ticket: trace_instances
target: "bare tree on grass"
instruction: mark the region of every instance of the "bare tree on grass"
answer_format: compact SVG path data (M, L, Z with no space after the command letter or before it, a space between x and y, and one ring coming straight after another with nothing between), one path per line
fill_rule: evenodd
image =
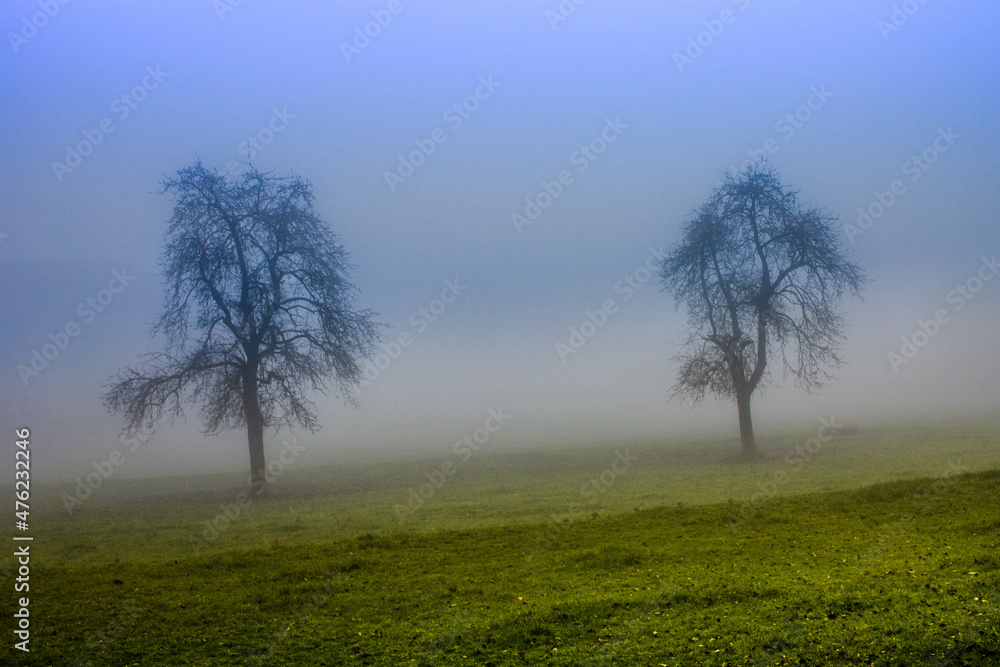
M832 224L836 220L820 209L799 203L796 192L783 186L775 172L758 162L734 176L729 173L707 201L684 225L682 240L661 263L660 279L665 290L687 306L689 327L683 350L677 357L680 367L673 397L700 402L707 393L737 402L743 456L756 457L750 399L775 364L807 391L820 387L831 377L825 368L842 365L838 354L845 324L838 305L847 292L858 298L866 281L863 271L846 257Z
M361 380L360 360L371 355L380 331L371 311L356 309L356 289L348 280L349 256L330 229L314 212L312 186L298 177L279 178L252 168L235 181L198 163L163 181L163 192L174 195L175 205L165 238L162 266L167 285L164 311L151 333L165 335L166 350L146 355L141 366L120 371L103 398L110 411L124 414L127 432L136 432L167 414L183 415L182 404L187 401L201 404L206 434L242 427L247 429L252 485L265 485L264 429L297 425L317 430L315 407L306 394L310 391L329 392L332 383L339 394L353 404L353 387Z

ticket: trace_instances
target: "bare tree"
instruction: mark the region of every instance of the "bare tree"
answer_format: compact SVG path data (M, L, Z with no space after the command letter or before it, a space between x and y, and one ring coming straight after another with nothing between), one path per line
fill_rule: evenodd
M163 181L163 192L174 195L175 205L165 237L162 266L167 285L164 311L151 333L166 337L165 351L146 355L141 366L120 371L103 398L110 411L124 414L127 432L135 432L166 415L181 415L184 401L200 402L207 435L229 428L247 428L252 485L265 484L264 429L297 424L314 431L318 428L314 406L306 394L311 390L328 393L331 381L348 402L354 402L352 390L361 378L359 360L371 355L380 331L371 311L356 309L356 288L348 281L349 257L327 225L314 213L312 186L298 177L279 178L252 168L234 181L197 163Z
M831 377L825 368L842 365L838 352L843 337L844 319L837 306L847 292L858 298L866 281L862 270L848 259L831 224L836 220L818 208L801 205L796 192L783 186L774 171L760 163L749 166L735 176L728 174L706 202L684 225L682 240L661 263L660 279L665 290L687 306L689 329L682 351L676 358L680 366L673 397L701 402L707 391L720 398L736 399L743 454L751 459L757 454L751 415L751 397L769 375L772 359L779 361L784 376L793 375L797 385L809 391L821 386Z

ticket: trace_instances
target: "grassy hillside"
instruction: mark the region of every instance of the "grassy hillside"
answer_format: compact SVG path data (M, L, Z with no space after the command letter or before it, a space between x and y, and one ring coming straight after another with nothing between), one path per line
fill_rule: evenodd
M861 438L829 441L812 459L795 465L776 447L769 462L747 466L694 456L694 450L630 447L631 463L614 466L613 450L597 448L567 455L543 454L470 460L467 479L455 474L400 527L391 505L416 483L426 460L367 474L362 469L283 478L270 498L250 498L216 538L199 547L190 538L233 498L209 487L171 490L167 480L140 491L120 484L59 519L58 495L50 499L49 534L36 540L32 587L33 651L27 664L190 665L538 665L990 665L1000 663L1000 472L959 473L965 467L985 468L997 442L990 434L971 433L935 443L912 438L905 444L932 459L929 463L896 446L874 449ZM879 476L902 477L923 465L935 471L930 477L856 487ZM349 523L384 527L358 536ZM816 492L826 484L851 490Z
M241 497L247 490L245 474L192 476L143 480L108 479L84 501L67 506L66 499L75 497L73 484L38 489L33 496L35 522L46 538L47 548L38 555L39 562L90 564L170 558L299 544L319 544L365 534L390 535L553 521L553 517L564 518L575 503L604 516L663 506L727 503L741 528L768 510L771 498L821 491L845 490L887 481L942 476L955 472L994 469L1000 462L1000 421L980 421L937 427L863 429L859 434L815 443L818 428L766 439L763 462L748 465L737 461L738 441L621 442L553 451L481 451L466 462L456 458L449 446L435 457L322 466L310 465L308 453L287 467L272 483L271 498ZM457 466L438 488L429 481L449 459ZM628 450L630 464L611 477L618 453ZM429 491L429 495L417 507L412 495ZM0 567L12 564L6 553Z

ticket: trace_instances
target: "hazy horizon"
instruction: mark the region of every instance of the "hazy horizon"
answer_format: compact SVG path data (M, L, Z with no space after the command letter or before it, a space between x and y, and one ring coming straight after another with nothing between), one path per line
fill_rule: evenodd
M118 447L122 421L101 406L102 383L159 345L147 332L163 306L158 256L173 200L158 193L162 179L197 161L223 172L249 156L249 137L258 137L254 165L280 175L299 174L315 186L315 207L351 254L361 305L379 311L388 344L407 331L414 341L358 394L358 409L333 396L316 398L322 431L268 433L269 455L294 436L323 458L443 452L482 424L490 408L512 415L492 444L520 448L565 442L738 433L735 405L710 399L696 408L668 400L687 316L640 268L680 239L681 224L709 195L723 172L771 148L766 161L806 201L839 216L844 246L872 280L862 301L846 299L845 365L825 389L808 395L780 377L753 400L755 425L764 447L769 433L835 416L842 422L868 423L996 413L1000 376L996 333L1000 278L963 297L958 287L988 275L1000 250L1000 155L996 117L1000 60L992 27L1000 16L996 6L925 3L892 31L893 2L851 2L825 6L778 2L582 3L563 22L553 18L559 2L398 2L400 8L365 46L343 49L389 2L351 4L190 2L152 6L65 4L27 39L22 23L39 11L37 2L8 2L0 12L6 44L0 51L8 98L0 109L6 158L0 167L0 307L5 316L0 354L0 418L7 428L31 427L37 479L67 482ZM247 468L244 432L205 437L194 404L183 422L160 427L151 441L127 456L122 476ZM577 353L561 358L558 347L609 298L619 307ZM71 322L80 330L35 376L20 371ZM949 316L905 364L890 359L942 309ZM526 208L566 169L573 179L529 225ZM436 129L445 136L410 174L399 158L427 146ZM432 323L425 310L457 281L457 296ZM898 180L894 201L859 227L859 208L877 212ZM603 135L607 149L591 159L580 147ZM707 45L688 51L701 32Z

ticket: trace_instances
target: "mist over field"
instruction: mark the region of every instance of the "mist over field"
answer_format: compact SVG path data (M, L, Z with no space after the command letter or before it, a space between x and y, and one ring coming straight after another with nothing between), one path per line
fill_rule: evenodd
M1000 664L1000 344L1000 123L1000 4L912 0L841 1L365 0L326 2L245 0L6 0L0 12L0 487L11 490L0 570L8 601L0 663L23 665L402 665L919 666Z
M122 421L101 406L102 386L116 371L163 344L147 332L161 312L164 286L158 260L173 201L159 192L161 179L194 162L235 174L249 157L259 169L302 176L313 184L316 210L350 251L360 305L378 311L385 346L352 408L337 396L316 396L321 432L268 431L265 446L270 457L293 437L307 449L301 462L446 453L496 408L512 416L488 446L499 451L590 443L736 437L736 410L711 398L698 408L668 400L687 319L646 268L681 239L681 225L707 198L725 170L762 156L802 198L838 217L845 249L871 278L863 300L846 300L845 365L826 388L807 396L773 368L774 384L753 398L760 446L790 427L813 429L823 417L860 425L929 423L996 413L1000 384L997 326L1000 251L999 48L993 31L1000 9L989 3L904 3L911 14L890 2L540 2L246 3L53 3L48 16L37 2L7 2L0 11L3 159L0 163L0 423L32 429L36 480L67 482L118 447ZM246 469L245 432L204 437L197 405L189 407L186 421L160 425L150 441L128 453L121 477Z

